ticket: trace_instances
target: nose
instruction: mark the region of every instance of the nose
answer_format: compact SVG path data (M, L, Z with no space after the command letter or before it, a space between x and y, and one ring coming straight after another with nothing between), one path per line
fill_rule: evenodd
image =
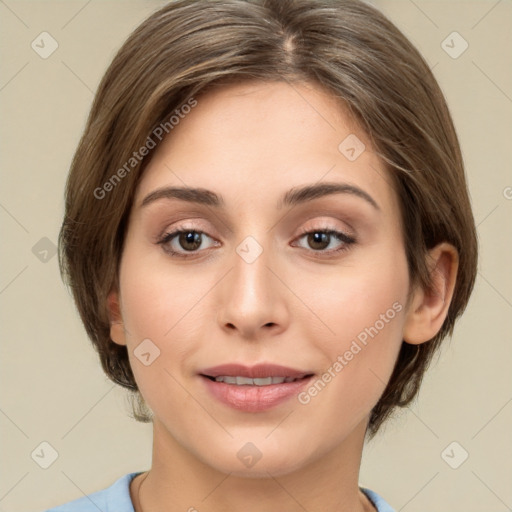
M236 334L240 337L249 340L257 340L266 336L279 334L287 328L289 320L289 313L285 297L290 294L285 285L286 279L279 275L278 266L276 260L277 256L265 250L255 258L246 256L256 249L249 243L249 251L244 252L242 243L239 252L235 252L232 258L232 267L220 284L218 291L218 307L217 320L220 327L230 335Z

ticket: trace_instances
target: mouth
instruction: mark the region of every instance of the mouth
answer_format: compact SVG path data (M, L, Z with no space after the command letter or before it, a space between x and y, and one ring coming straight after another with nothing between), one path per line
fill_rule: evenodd
M293 382L304 379L303 378L312 376L312 373L301 378L287 377L282 376L257 378L252 378L241 376L221 376L213 377L206 375L201 375L215 382L221 382L232 385L243 386L266 386Z
M314 375L313 372L298 370L278 365L262 364L250 367L238 364L230 364L202 370L199 374L211 395L223 404L240 411L251 412L261 412L278 406L299 393L301 389L309 383Z

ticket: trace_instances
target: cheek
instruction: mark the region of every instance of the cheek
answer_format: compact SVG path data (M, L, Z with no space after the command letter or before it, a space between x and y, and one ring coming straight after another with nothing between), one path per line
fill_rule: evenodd
M201 340L198 331L199 322L204 321L205 311L200 306L200 298L206 294L208 287L191 286L190 279L183 278L183 273L173 272L163 273L156 271L155 267L143 265L137 257L138 265L128 259L124 262L125 278L122 282L123 318L127 335L127 346L132 370L139 389L148 405L157 415L165 413L161 410L163 405L171 410L178 410L185 414L191 406L190 397L180 384L184 372L188 372L190 355L197 351Z
M157 382L162 379L172 387L174 381L165 371L173 374L190 372L190 356L199 349L204 336L204 326L214 321L215 310L208 301L208 293L214 284L208 280L197 278L180 268L172 265L156 265L141 252L126 250L126 256L121 265L122 301L122 314L127 336L127 343L133 371L141 390L152 381ZM158 354L150 366L145 367L137 357L145 345L149 352Z
M397 309L404 309L409 285L407 265L405 255L391 254L387 262L381 252L380 260L375 264L364 261L342 264L333 271L312 277L304 276L299 283L302 287L297 291L313 312L317 313L317 323L324 325L323 330L335 344L338 339L352 339L365 329L372 326L391 308L388 316L392 317L395 333L400 330L402 319L401 315L395 315ZM400 303L402 308L392 306L396 302Z
M384 388L391 374L402 343L402 334L405 316L405 306L409 283L405 254L401 255L390 251L386 262L385 251L381 251L378 265L367 262L356 265L340 266L339 270L316 280L316 293L310 293L308 304L313 311L318 312L318 318L310 318L302 327L324 355L324 367L322 371L329 373L324 379L329 380L333 400L339 400L341 394L357 408L357 402L373 405ZM302 280L302 292L305 297L309 282Z
M160 253L143 246L134 241L126 246L120 270L120 277L122 285L122 312L126 328L131 333L157 340L171 340L174 333L182 328L182 324L187 324L201 300L208 291L208 283L203 280L192 278L190 271L185 271L177 265L168 264Z

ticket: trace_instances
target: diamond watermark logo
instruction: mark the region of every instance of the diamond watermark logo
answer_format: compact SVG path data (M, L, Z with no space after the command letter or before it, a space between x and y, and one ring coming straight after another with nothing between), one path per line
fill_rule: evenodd
M47 59L57 50L59 46L57 41L47 32L43 31L33 40L31 44L31 48L43 59Z
M151 365L160 355L160 350L156 344L149 339L145 339L134 349L134 355L146 366Z
M237 456L244 465L249 468L253 467L262 457L262 453L253 443L248 442L237 452Z
M46 469L50 467L57 459L59 455L57 451L49 442L43 441L31 452L31 457L42 469Z
M457 469L469 458L469 453L456 441L452 441L441 453L441 458L453 469Z
M349 161L353 162L364 152L366 148L364 143L354 134L350 134L339 144L338 149Z
M468 42L461 36L462 35L455 31L451 33L442 41L441 46L444 51L453 59L457 59L466 51L469 46Z
M54 257L57 252L57 248L55 244L51 240L46 237L42 237L32 248L32 252L42 263L46 263Z
M248 236L237 246L236 251L243 260L247 263L251 264L262 254L263 250L262 246L258 243L254 237Z

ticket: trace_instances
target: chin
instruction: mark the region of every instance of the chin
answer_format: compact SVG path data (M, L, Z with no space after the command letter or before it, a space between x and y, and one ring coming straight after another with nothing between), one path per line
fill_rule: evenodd
M238 441L232 442L224 451L220 445L221 450L217 452L208 451L206 457L202 457L204 462L217 471L234 476L244 478L265 478L283 476L298 470L310 463L311 454L306 454L298 442L296 447L280 445L276 443L271 444L263 439L260 441L239 443ZM235 453L234 457L229 454Z

